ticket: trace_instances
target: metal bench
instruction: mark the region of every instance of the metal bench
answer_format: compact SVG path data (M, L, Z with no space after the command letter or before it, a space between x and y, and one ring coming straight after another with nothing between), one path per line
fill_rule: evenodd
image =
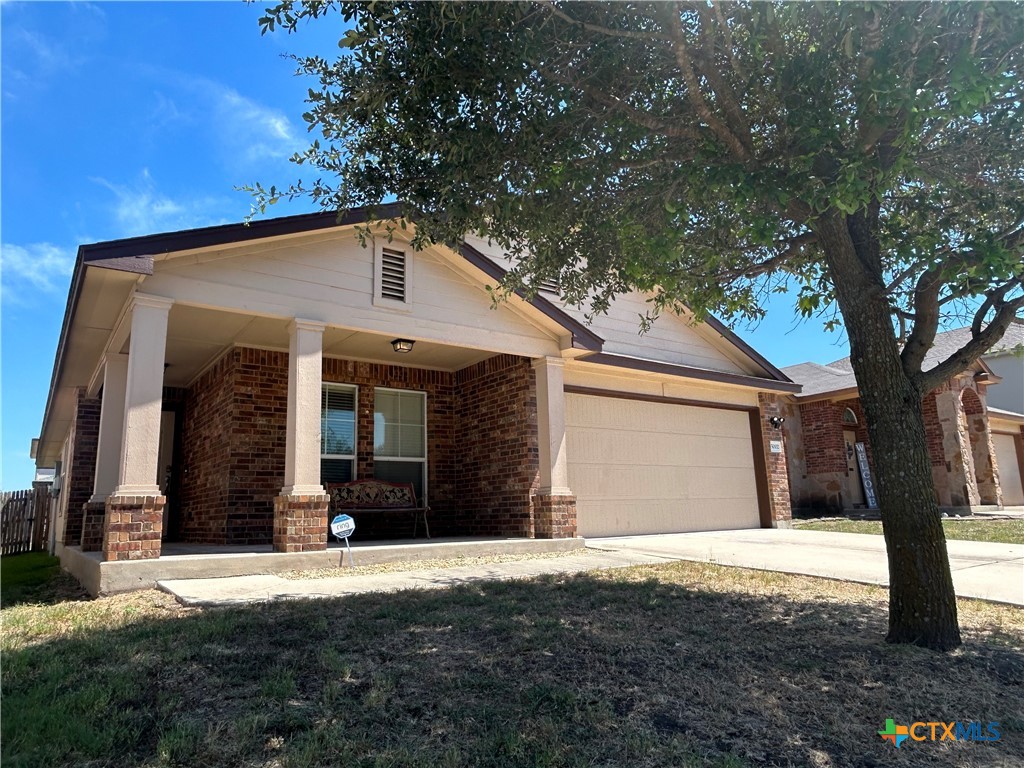
M408 514L412 519L412 532L414 539L418 532L418 525L421 518L424 525L426 537L430 538L429 526L427 516L430 507L418 505L413 483L396 483L378 480L356 480L343 483L327 483L326 490L330 499L330 513L332 518L336 515L342 513L350 514L357 523L356 533L359 533L358 523L360 514L383 514L387 513Z

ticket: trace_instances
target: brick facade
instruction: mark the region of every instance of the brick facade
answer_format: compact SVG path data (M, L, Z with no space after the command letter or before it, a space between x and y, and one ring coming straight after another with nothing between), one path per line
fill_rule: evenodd
M61 492L66 494L66 516L63 545L79 545L82 537L84 506L92 496L94 484L100 417L100 399L87 397L84 389L80 389L77 394L76 407L68 438L71 448L68 458L69 466L65 468L65 485Z
M103 560L131 560L156 558L160 557L163 514L166 499L162 496L112 496L107 499L102 548Z
M773 453L770 449L770 441L775 440L785 441L783 431L771 425L770 420L774 417L785 418L782 406L777 395L760 392L758 396L760 422L768 485L768 498L772 527L787 527L792 519L790 492L785 447L781 453Z
M535 518L535 538L549 539L560 538L572 538L576 536L577 522L576 497L571 495L535 495L533 499Z
M529 359L499 355L455 373L331 358L323 359L323 382L358 386L356 478L373 477L374 387L423 391L427 398L427 491L434 536L467 535L532 536L533 528L532 497L539 480L535 383ZM182 436L184 463L181 479L182 536L186 541L221 544L264 544L274 540L274 504L283 483L287 419L287 353L234 347L188 388ZM403 521L396 515L362 522L358 533L373 537L408 535Z
M183 465L180 469L180 501L181 517L178 523L179 534L186 542L223 543L227 542L227 519L229 492L231 484L231 442L233 435L234 383L237 349L226 354L201 376L187 391L182 429Z
M985 392L970 375L962 375L947 382L923 398L922 411L927 444L938 503L942 506L962 508L979 504L999 504L1001 498L984 401ZM786 428L790 439L790 477L793 508L837 511L852 506L850 485L860 479L848 473L843 440L843 430L855 430L857 442L864 442L870 469L874 471L873 455L865 418L859 397L837 401L825 400L791 403L786 406L795 424ZM848 407L856 415L857 425L843 424L842 415Z
M105 502L87 502L83 507L84 512L82 533L80 543L83 552L102 550L104 531L106 508Z
M325 493L320 495L276 496L273 502L273 549L278 552L298 552L321 551L326 549L327 541L328 512L329 498Z
M535 373L529 359L501 354L466 368L455 374L458 397L457 436L460 467L457 475L459 530L469 535L533 537L536 532L534 528L533 497L539 487L539 456Z

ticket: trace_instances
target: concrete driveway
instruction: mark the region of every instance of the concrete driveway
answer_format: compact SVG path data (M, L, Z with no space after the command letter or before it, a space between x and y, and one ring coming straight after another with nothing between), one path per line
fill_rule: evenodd
M725 565L833 578L872 584L888 584L888 570L884 539L879 535L772 529L749 530L587 539L587 547L612 552L677 560L703 561ZM976 598L1024 606L1024 546L970 541L947 541L956 595Z

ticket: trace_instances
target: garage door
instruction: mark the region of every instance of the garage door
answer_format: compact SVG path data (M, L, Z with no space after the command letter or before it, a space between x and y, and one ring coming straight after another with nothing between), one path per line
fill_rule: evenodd
M1000 484L1002 489L1004 505L1011 506L1024 505L1024 490L1017 457L1014 436L1007 434L993 433L992 437L999 473Z
M570 486L577 497L577 526L581 536L605 536L752 528L760 526L749 416L747 412L577 394L566 394L566 430Z

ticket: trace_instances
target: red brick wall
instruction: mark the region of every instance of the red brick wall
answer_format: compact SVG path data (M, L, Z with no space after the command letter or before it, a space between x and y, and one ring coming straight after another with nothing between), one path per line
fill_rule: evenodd
M373 478L374 468L374 387L381 387L427 392L427 500L431 508L430 525L433 536L459 534L456 481L459 464L455 446L455 396L454 375L448 372L382 364L336 359L324 359L323 378L325 382L352 384L358 386L356 478ZM362 528L376 535L408 535L407 526L399 517L388 515L375 522L372 529Z
M841 422L842 410L838 405L826 400L802 403L799 407L803 434L805 467L808 474L840 472L845 473L847 464L845 456Z
M457 442L461 466L457 477L458 487L460 530L473 535L534 536L532 498L539 486L539 452L537 440L537 411L535 374L528 359L509 355L500 355L463 369L456 374L458 397Z
M765 457L771 518L774 522L789 521L792 517L788 471L786 463L785 445L782 453L771 453L770 442L774 440L784 440L783 430L773 428L769 422L770 417L782 416L782 408L777 395L765 393L759 393L758 397L764 455Z
M236 364L232 389L234 413L231 428L230 481L228 499L227 539L230 544L252 544L271 542L274 530L274 500L284 484L287 420L288 376L288 355L284 352L237 347L234 351Z
M497 356L455 373L336 359L324 359L323 381L359 386L357 425L357 478L373 476L373 418L374 386L427 392L428 490L433 535L493 535L528 536L533 534L531 499L539 484L535 380L528 358ZM283 484L287 410L287 353L236 347L228 353L188 390L183 438L185 462L182 484L183 532L186 540L237 544L270 542L273 534L273 500ZM381 520L403 534L405 526L399 519ZM374 534L387 535L389 531L375 525Z
M922 402L923 417L930 460L932 467L945 467L942 426L939 420L937 407L936 392L931 392L925 396Z
M77 404L69 435L69 443L72 447L65 474L66 482L62 492L67 494L66 521L63 543L67 545L79 545L81 541L84 514L83 505L92 497L94 486L96 457L98 441L101 402L99 398L87 398L84 389L80 389L77 395Z
M186 542L226 542L226 532L230 479L230 465L234 393L233 386L238 350L231 350L202 375L187 391L182 431L181 504L180 534Z

